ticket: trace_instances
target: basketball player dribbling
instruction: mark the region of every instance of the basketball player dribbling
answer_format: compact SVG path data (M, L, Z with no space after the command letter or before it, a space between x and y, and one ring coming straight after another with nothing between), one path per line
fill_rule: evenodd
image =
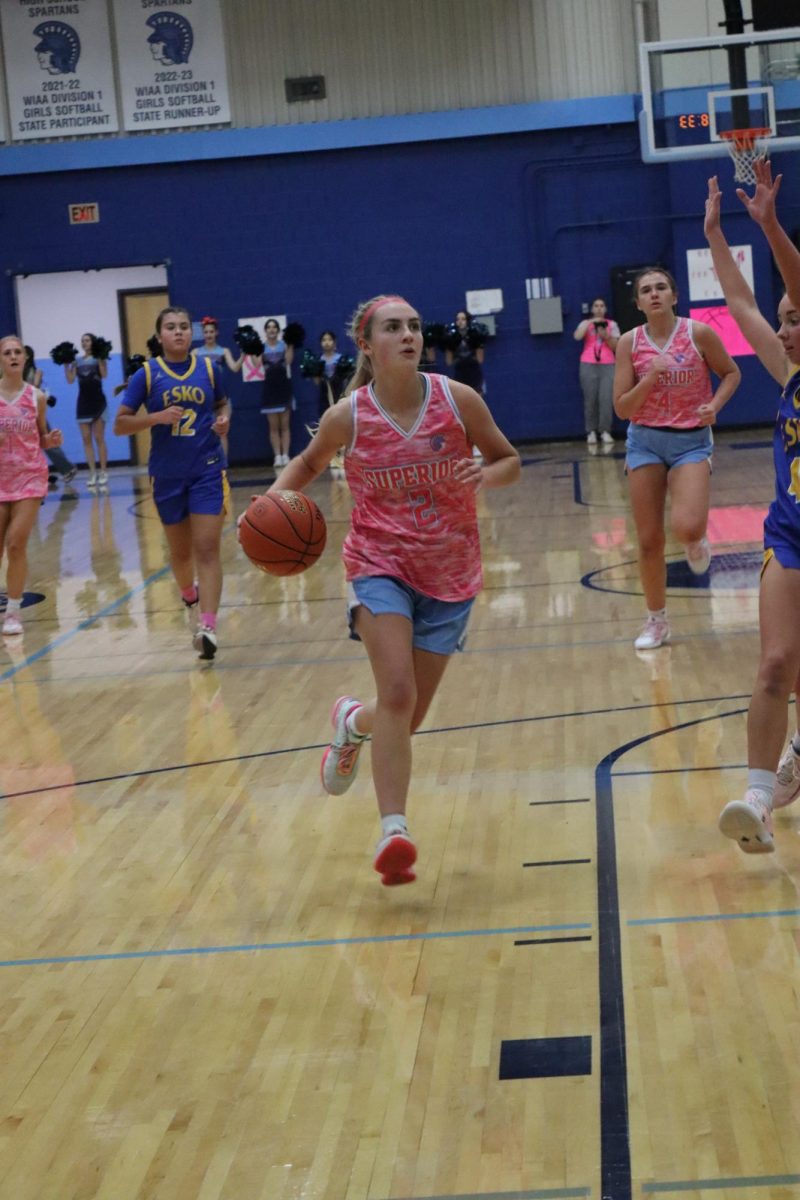
M217 652L217 613L222 591L221 535L228 493L222 437L228 433L230 412L218 365L209 358L198 359L191 351L191 316L185 308L170 306L159 312L155 327L162 346L162 355L147 361L129 380L114 425L115 435L129 436L149 427L151 433L149 472L152 480L153 498L168 542L171 568L187 609L200 608L200 623L192 638L201 659L212 660Z
M421 317L401 296L383 295L363 303L354 314L349 331L359 350L356 370L345 396L325 413L309 446L282 470L273 487L302 490L327 467L335 453L344 446L345 475L355 504L344 549L351 637L365 644L376 686L376 697L365 702L345 695L335 702L332 713L334 737L322 760L322 785L329 794L341 795L353 784L364 739L372 737L372 772L382 829L373 864L385 885L412 883L417 852L405 819L412 761L411 736L424 718L452 654L462 645L473 600L483 584L475 496L480 487L497 488L516 482L520 473L520 457L497 427L483 399L471 388L435 374L420 374L418 366L423 347ZM473 444L482 451L482 462L473 459Z
M800 792L800 625L796 617L800 606L800 387L800 254L777 219L775 203L782 176L773 179L769 162L761 158L754 163L756 186L752 197L739 187L736 194L766 237L787 290L779 304L777 333L759 310L752 290L734 261L720 224L721 195L716 177L710 178L704 228L713 262L729 311L766 370L782 388L773 441L776 488L764 525L764 555L759 594L760 659L747 721L748 785L742 799L729 801L719 816L719 829L748 853L770 852L774 849L772 812L793 802ZM787 721L787 699L794 685L799 729L780 758Z

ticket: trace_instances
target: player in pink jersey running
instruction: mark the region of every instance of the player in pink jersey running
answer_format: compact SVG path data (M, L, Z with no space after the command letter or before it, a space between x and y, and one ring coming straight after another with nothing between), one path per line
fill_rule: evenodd
M376 697L365 702L342 696L332 708L333 740L322 760L322 783L328 794L344 794L355 777L363 740L372 735L372 771L382 828L373 864L386 886L414 881L415 848L405 818L412 762L411 737L424 718L450 658L463 641L470 609L482 582L475 496L480 487L503 487L518 480L520 457L497 427L483 399L469 386L417 370L423 346L421 318L415 309L399 296L380 296L362 304L353 316L349 332L360 350L355 372L345 397L329 408L309 446L280 473L273 487L301 490L327 467L335 453L344 446L346 476L355 504L344 548L351 636L365 644L375 680ZM481 449L482 462L473 458L473 445Z
M0 383L0 560L5 549L7 564L6 579L7 603L2 629L4 636L23 634L20 612L27 567L27 544L42 501L48 491L48 466L43 450L62 445L62 434L57 430L47 431L45 395L23 379L26 356L24 345L14 334L0 338L0 365L2 372Z
M636 306L646 315L646 323L623 334L617 346L613 404L619 417L630 419L626 448L626 469L639 547L639 572L649 615L634 644L637 650L655 650L671 638L666 614L665 505L669 494L673 537L685 546L688 567L699 576L709 569L711 554L706 534L710 491L710 463L713 445L711 425L740 382L740 372L715 332L705 324L676 316L677 287L671 274L661 267L647 267L638 273L633 283ZM720 379L715 391L712 386L710 371Z

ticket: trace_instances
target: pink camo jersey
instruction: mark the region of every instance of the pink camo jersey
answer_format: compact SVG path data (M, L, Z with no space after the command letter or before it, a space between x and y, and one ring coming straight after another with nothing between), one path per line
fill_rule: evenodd
M601 364L606 365L615 363L615 353L606 342L599 338L593 320L591 320L584 335L581 354L579 361L594 364ZM609 336L616 338L620 337L619 325L609 317L606 318Z
M48 468L46 458L41 448L37 420L36 389L27 383L12 401L0 395L0 434L6 435L0 442L0 502L5 502L44 497L48 490Z
M697 416L698 407L713 400L713 391L708 367L693 339L691 319L678 318L670 340L661 349L650 340L645 326L637 326L633 332L632 363L637 383L648 371L654 357L661 356L670 361L670 368L659 373L658 380L643 405L631 419L634 423L652 427L669 427L679 429L697 428L700 423Z
M393 576L425 595L450 602L472 598L483 586L474 490L452 480L453 468L458 461L472 456L472 448L445 376L421 375L426 392L415 426L406 433L382 407L369 384L351 394L354 435L345 453L345 473L354 501L351 526L342 550L348 581L361 576Z

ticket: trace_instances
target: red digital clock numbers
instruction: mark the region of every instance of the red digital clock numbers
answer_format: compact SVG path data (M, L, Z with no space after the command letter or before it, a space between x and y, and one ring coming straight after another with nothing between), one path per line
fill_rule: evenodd
M702 113L695 113L681 114L678 118L679 127L683 129L692 129L704 127L708 127L710 123L709 115L706 111Z

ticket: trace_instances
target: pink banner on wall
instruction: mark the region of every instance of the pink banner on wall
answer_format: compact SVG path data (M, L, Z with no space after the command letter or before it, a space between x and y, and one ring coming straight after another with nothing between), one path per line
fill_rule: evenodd
M714 305L714 306L690 308L690 318L706 324L717 333L729 354L733 357L747 355L754 355L754 351L741 332L738 326L730 314L727 306Z

